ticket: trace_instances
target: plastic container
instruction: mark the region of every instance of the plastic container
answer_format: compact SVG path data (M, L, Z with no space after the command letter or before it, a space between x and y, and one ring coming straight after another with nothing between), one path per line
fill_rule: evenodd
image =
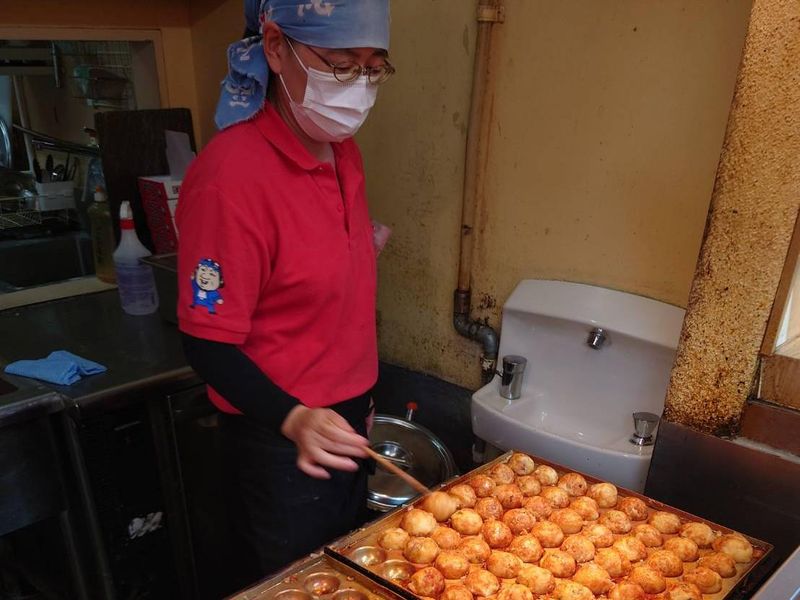
M125 312L132 315L145 315L154 313L158 308L159 303L152 269L149 265L142 263L140 259L152 255L140 241L135 231L130 202L122 201L120 208L120 223L121 239L117 248L113 254L113 258L122 307Z
M116 283L116 278L113 254L115 250L115 240L110 209L106 194L102 187L98 186L94 194L94 201L87 211L90 223L95 273L100 280L109 283Z

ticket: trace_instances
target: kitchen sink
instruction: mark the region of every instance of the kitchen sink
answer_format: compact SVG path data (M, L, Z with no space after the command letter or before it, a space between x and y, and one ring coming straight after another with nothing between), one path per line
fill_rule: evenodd
M647 298L594 286L558 281L527 280L520 283L504 306L500 350L502 356L519 355L527 359L518 399L504 398L501 378L497 377L472 396L472 429L478 437L503 450L514 448L531 453L640 492L644 487L653 447L651 436L638 444L632 439L634 431L633 413L651 413L654 420L661 414L684 314L682 309Z
M51 237L40 237L29 239L8 239L0 241L0 293L15 291L21 289L93 274L94 270L91 239L85 232L67 232Z

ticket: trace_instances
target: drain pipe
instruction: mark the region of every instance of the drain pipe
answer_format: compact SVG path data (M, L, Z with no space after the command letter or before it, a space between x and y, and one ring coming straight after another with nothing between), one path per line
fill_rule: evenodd
M462 201L462 210L458 280L458 286L454 293L453 324L459 334L481 344L482 348L481 363L482 381L487 384L495 374L499 348L499 336L493 328L481 321L471 319L471 277L475 222L478 200L478 190L483 180L485 163L480 159L488 121L485 100L489 77L489 64L491 33L493 25L504 21L503 0L479 0L477 16L478 26L470 109L467 134L464 185Z

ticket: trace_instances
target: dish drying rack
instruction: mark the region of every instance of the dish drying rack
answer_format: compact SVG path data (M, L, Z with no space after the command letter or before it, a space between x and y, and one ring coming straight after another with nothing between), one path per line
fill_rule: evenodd
M27 196L25 197L0 197L0 231L39 225L46 219L56 219L68 223L72 220L71 209L66 207L51 208L47 206L47 196Z

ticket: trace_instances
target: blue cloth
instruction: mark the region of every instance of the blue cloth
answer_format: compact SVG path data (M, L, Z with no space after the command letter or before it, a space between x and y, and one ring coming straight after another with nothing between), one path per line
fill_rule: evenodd
M45 358L36 360L22 360L11 363L5 367L5 373L38 379L60 385L70 385L78 381L84 376L99 374L107 370L105 366L66 351L54 351Z
M389 50L389 0L245 0L245 13L248 31L261 31L263 22L274 21L287 36L302 43L324 48L346 48L367 47ZM262 48L261 34L233 43L228 49L229 72L222 82L222 89L214 120L220 130L249 119L260 111L266 100L269 75L269 67Z

